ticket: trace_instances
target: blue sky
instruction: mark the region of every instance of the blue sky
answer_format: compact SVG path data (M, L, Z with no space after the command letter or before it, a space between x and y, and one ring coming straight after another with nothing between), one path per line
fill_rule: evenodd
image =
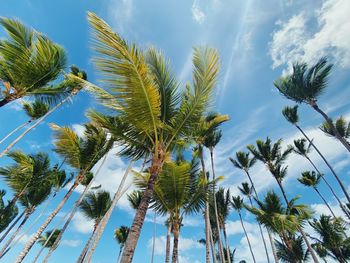
M346 0L303 1L299 0L246 0L242 1L214 0L190 0L172 1L150 0L71 1L67 0L55 1L24 1L12 0L1 3L0 16L19 18L25 23L44 33L67 50L69 62L86 70L90 81L97 82L91 61L90 38L89 26L86 19L86 11L93 11L105 20L128 41L135 42L141 47L153 45L162 50L171 61L175 72L183 84L191 80L191 55L193 46L207 45L217 48L220 54L221 69L219 82L215 92L215 109L231 116L231 121L223 126L223 138L215 153L217 173L226 177L221 185L237 193L237 186L246 179L242 173L234 169L227 159L238 150L244 149L246 145L269 136L274 140L284 138L285 145L300 137L296 129L287 123L281 115L281 110L284 106L294 104L280 96L273 87L272 81L288 70L293 61L302 60L311 63L326 54L335 65L327 90L319 101L319 105L333 117L344 115L350 121L349 99L350 95L350 79L348 74L350 66L350 22L348 18L350 3ZM92 97L85 92L77 96L21 141L16 148L29 152L45 151L50 153L54 161L60 160L50 152L53 148L51 131L47 124L51 122L61 125L71 125L78 132L82 132L82 124L87 120L84 114L87 109L96 105ZM350 184L349 173L350 162L349 155L339 143L325 136L318 128L323 119L307 106L300 106L300 123L331 162L348 188ZM113 230L122 224L131 224L133 213L124 197L116 208L94 256L94 262L114 262L119 248L113 238ZM69 230L64 236L63 243L56 251L49 262L74 262L82 249L91 230L91 223L78 214ZM199 215L185 218L180 241L180 262L204 262L204 248L195 241L204 236L203 220ZM307 162L295 155L288 159L289 173L285 182L288 196L300 195L302 202L310 204L316 213L328 213L322 202L296 181L302 170L310 169ZM126 160L117 157L111 152L97 179L97 183L113 193L127 164ZM236 255L237 260L245 259L250 262L250 255L236 214L232 211L228 223L229 240L232 248L237 248ZM27 120L18 103L13 103L0 109L0 138L6 134L17 125ZM153 228L151 222L154 215L148 214L136 252L134 262L150 261L150 243ZM276 187L275 182L262 165L258 163L251 172L262 195L266 190ZM244 214L246 226L259 262L265 262L263 248L252 216ZM155 262L163 262L165 246L164 241L166 230L163 226L164 218L158 218ZM78 194L75 194L52 224L50 229L61 221L62 217L71 207ZM11 263L24 244L24 238L3 260ZM313 153L312 157L333 184L337 186L319 158ZM319 188L326 193L327 199L337 211L336 202L323 186ZM33 258L40 247L36 245L26 261ZM3 157L0 161L1 166L9 164L10 160ZM0 188L7 188L1 180ZM0 37L4 37L4 32L0 30Z

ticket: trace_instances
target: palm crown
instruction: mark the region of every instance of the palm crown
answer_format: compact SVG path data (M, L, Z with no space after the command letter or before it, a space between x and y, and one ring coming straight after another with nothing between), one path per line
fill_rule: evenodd
M57 238L61 231L60 229L56 229L54 230L53 230L45 232L45 234L39 237L38 242L43 246L47 248L51 248L54 244Z
M23 105L23 108L28 116L33 120L38 119L44 115L50 110L49 105L45 103L38 100L33 101L35 102L29 103L25 102Z
M327 122L325 121L320 127L320 128L323 132L329 136L334 137L335 137L335 133L333 129L334 126L334 128L337 130L341 137L342 137L346 139L350 138L350 121L348 124L347 122L342 116L335 121L335 124L333 121L333 126L332 128L331 125Z
M295 107L290 107L288 106L284 108L283 107L282 113L286 120L292 124L297 124L299 120L298 111L298 105L293 106Z
M321 179L321 175L320 174L316 174L316 172L312 171L307 171L303 172L301 177L297 179L299 180L298 181L306 186L310 186L316 188L319 183Z
M299 155L307 157L310 152L311 152L311 148L312 144L310 142L307 146L306 143L306 139L302 138L300 139L294 140L294 146L293 151Z
M236 152L236 160L232 158L229 158L229 159L235 167L236 167L243 170L249 170L256 162L256 157L250 158L250 154L249 152L245 152L239 151L240 152Z
M129 231L129 227L125 226L120 226L119 228L115 229L114 236L117 242L122 246L123 246L126 241Z

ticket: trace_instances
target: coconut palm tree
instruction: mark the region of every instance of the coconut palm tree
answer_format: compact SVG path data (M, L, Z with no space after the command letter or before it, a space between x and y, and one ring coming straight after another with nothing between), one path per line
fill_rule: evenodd
M319 236L318 238L315 238L315 243L316 251L320 253L323 256L329 256L338 261L342 263L348 262L350 259L350 238L346 234L348 227L346 223L340 218L321 215L319 220L314 219L310 224Z
M22 251L17 258L16 262L22 262L25 257L36 241L45 229L71 196L74 190L80 183L87 185L93 177L90 171L94 166L111 148L113 144L113 137L107 140L107 133L102 129L90 124L85 124L84 136L80 137L71 129L67 127L60 127L56 125L51 125L54 130L55 142L55 151L64 158L67 163L77 171L77 175L73 183L64 197L27 243ZM63 232L61 231L58 239Z
M340 136L346 141L349 143L347 140L350 138L350 122L346 123L348 122L341 116L335 122L335 124L332 120L333 126L337 131ZM320 127L321 130L327 135L331 137L336 137L336 135L332 127L329 123L325 121Z
M95 231L98 224L105 214L110 207L111 203L111 198L109 192L105 191L100 191L96 192L89 192L79 206L84 216L88 219L94 221L94 228L93 232ZM91 237L93 237L93 233L92 233L79 257L77 262L82 263L91 243Z
M58 236L61 230L60 229L56 229L54 230L46 231L45 234L40 236L38 240L38 243L42 246L37 255L33 261L33 263L37 261L42 252L45 248L52 248L54 244L54 243Z
M120 257L126 241L129 231L130 230L129 227L121 225L123 226L118 227L120 228L115 229L114 236L116 240L120 246L117 262L118 263L120 262Z
M333 65L328 63L327 58L323 57L317 63L310 67L305 63L295 63L293 66L293 72L274 81L275 86L283 96L298 103L304 103L309 105L323 117L328 124L334 135L343 145L350 152L350 144L341 136L328 115L318 107L317 100L324 91L327 85L327 82Z
M20 21L6 18L0 18L0 23L8 35L8 39L0 39L0 80L4 87L1 89L0 106L1 107L13 101L26 96L32 96L50 101L65 94L67 90L60 87L50 86L50 83L58 78L61 74L66 65L66 55L62 47L54 43L45 36L34 30L23 25Z
M28 115L29 116L29 120L28 120L22 124L17 127L9 133L2 139L0 140L0 144L3 142L13 134L19 130L23 128L28 125L35 120L39 119L49 111L49 105L39 100L35 100L34 102L30 103L24 102L23 104L23 108L27 116Z
M255 258L251 245L249 238L244 225L241 213L241 211L244 205L243 200L240 196L232 196L231 202L232 208L236 210L238 214L240 219L241 225L245 234L248 244L252 257L253 261L256 262Z
M304 247L304 242L302 236L300 236L293 238L289 239L289 243L288 247L282 242L276 240L277 255L282 262L291 263L300 263L307 262L309 254L307 249L306 251Z
M206 109L217 79L218 67L218 57L215 50L208 48L195 48L194 53L194 81L192 86L188 85L184 92L180 93L177 89L177 82L170 72L168 63L163 58L161 54L153 49L148 50L147 57L134 45L130 45L110 28L105 22L94 14L89 13L88 18L94 33L94 47L97 53L95 61L100 72L104 72L101 83L106 85L104 90L96 88L96 86L87 84L90 90L95 90L97 96L103 104L115 109L117 120L106 127L117 139L123 147L123 153L134 159L142 158L147 154L152 161L150 169L151 177L147 188L144 193L142 201L135 215L123 253L121 261L126 263L131 262L157 178L163 165L165 156L172 151L178 140L192 138L192 132ZM123 123L122 127L118 126L118 119Z
M328 203L320 192L317 187L320 181L322 176L313 171L306 171L302 173L302 175L298 180L300 183L308 187L312 187L320 197L328 208L333 216L334 218L335 216L335 215Z
M282 111L283 114L287 121L294 125L303 135L307 140L313 147L328 167L337 181L345 195L348 201L349 202L350 202L350 198L347 192L345 187L340 179L335 172L333 168L327 160L315 145L313 142L300 127L298 124L299 119L298 112L298 107L297 105L293 107L285 107ZM318 168L315 165L311 160L312 159L308 159L308 160L317 172L319 172ZM336 195L335 196L339 203L340 204L341 204ZM333 193L334 194L333 190L330 188ZM325 183L327 184L326 180Z
M3 199L6 194L6 191L4 190L0 190L0 232L1 232L7 228L7 227L18 214L18 207L16 206L11 206L5 205L5 203ZM19 222L16 219L15 223Z

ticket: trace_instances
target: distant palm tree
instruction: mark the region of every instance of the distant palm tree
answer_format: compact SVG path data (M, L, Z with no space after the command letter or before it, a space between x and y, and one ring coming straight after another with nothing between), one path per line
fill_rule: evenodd
M321 58L317 63L310 67L305 63L294 63L292 73L282 77L273 82L278 91L287 98L299 103L304 103L309 105L323 117L328 124L334 135L350 153L350 144L341 136L328 115L320 109L317 103L319 96L323 93L326 88L329 75L333 65L328 63L327 58Z
M97 226L111 205L111 198L109 192L105 191L98 191L97 193L93 192L88 193L84 200L80 203L80 208L83 214L87 218L94 221L94 229L83 250L79 257L77 262L82 263L91 243L94 231L95 231Z
M338 261L342 263L348 262L350 259L350 239L346 233L348 229L348 225L340 218L333 218L329 216L321 215L319 220L314 219L310 224L319 236L319 238L315 238L315 244L316 250L322 257L329 256Z
M40 236L38 240L38 243L42 246L35 258L34 257L33 263L37 261L40 256L42 252L45 248L52 248L61 230L59 229L54 229L56 230L46 231L45 234Z
M0 190L0 232L1 232L7 228L7 227L13 220L18 214L18 207L16 206L11 206L5 205L5 203L3 199L6 194L6 191L4 190ZM17 224L17 219L16 222Z
M57 79L61 74L66 65L66 55L63 49L58 45L54 43L45 36L30 28L25 27L20 21L6 18L0 18L0 23L9 36L8 39L0 40L0 79L3 84L4 89L1 89L0 106L1 107L17 99L27 96L32 96L50 101L63 95L67 90L60 87L49 86L51 82Z
M348 122L341 116L335 122L335 124L332 120L333 126L341 137L349 143L349 141L347 141L350 137L350 122L346 123ZM336 139L336 135L333 129L330 124L326 121L320 126L320 129L327 135L331 137L335 137Z
M38 119L44 115L49 111L49 105L45 103L38 100L35 100L35 101L31 103L26 103L28 102L23 103L23 108L27 116L28 115L29 116L29 120L28 120L22 124L17 127L9 133L2 139L0 140L0 144L3 142L13 134L19 130L23 128L29 124L33 121Z
M240 219L241 225L245 234L248 244L252 257L252 258L254 262L255 263L256 261L251 245L249 238L244 225L241 213L241 211L244 205L243 203L243 199L239 196L232 196L231 204L233 208L237 211Z
M119 263L121 254L125 244L130 228L126 226L122 226L116 229L115 228L114 236L116 240L120 246L117 262L118 263Z

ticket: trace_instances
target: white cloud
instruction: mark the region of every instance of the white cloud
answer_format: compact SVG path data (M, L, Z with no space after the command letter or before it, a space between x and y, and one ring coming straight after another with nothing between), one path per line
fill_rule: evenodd
M193 18L197 23L202 24L204 21L206 17L205 13L202 11L198 3L198 0L194 0L193 4L191 9Z
M80 240L62 240L61 243L62 245L70 247L79 247L82 243L82 241Z
M74 231L85 234L91 233L93 231L93 227L94 225L93 221L86 218L81 212L77 212L74 217L72 221L72 229L74 229Z
M73 131L80 137L84 137L85 136L84 131L85 133L85 127L83 125L77 124L73 124L72 127Z
M127 30L126 30L128 25L131 21L133 16L134 9L133 0L111 0L108 7L109 15L111 18L113 23L111 24L117 29L118 33L125 34Z
M273 68L286 64L290 66L293 61L301 60L310 63L325 55L331 56L336 63L345 68L350 67L350 33L350 21L347 16L350 12L350 2L347 0L325 0L322 7L314 12L312 17L308 17L304 12L294 16L286 22L277 22L280 28L273 33L272 41L270 44L270 54L273 61ZM308 23L317 22L317 30L310 30L308 24Z

